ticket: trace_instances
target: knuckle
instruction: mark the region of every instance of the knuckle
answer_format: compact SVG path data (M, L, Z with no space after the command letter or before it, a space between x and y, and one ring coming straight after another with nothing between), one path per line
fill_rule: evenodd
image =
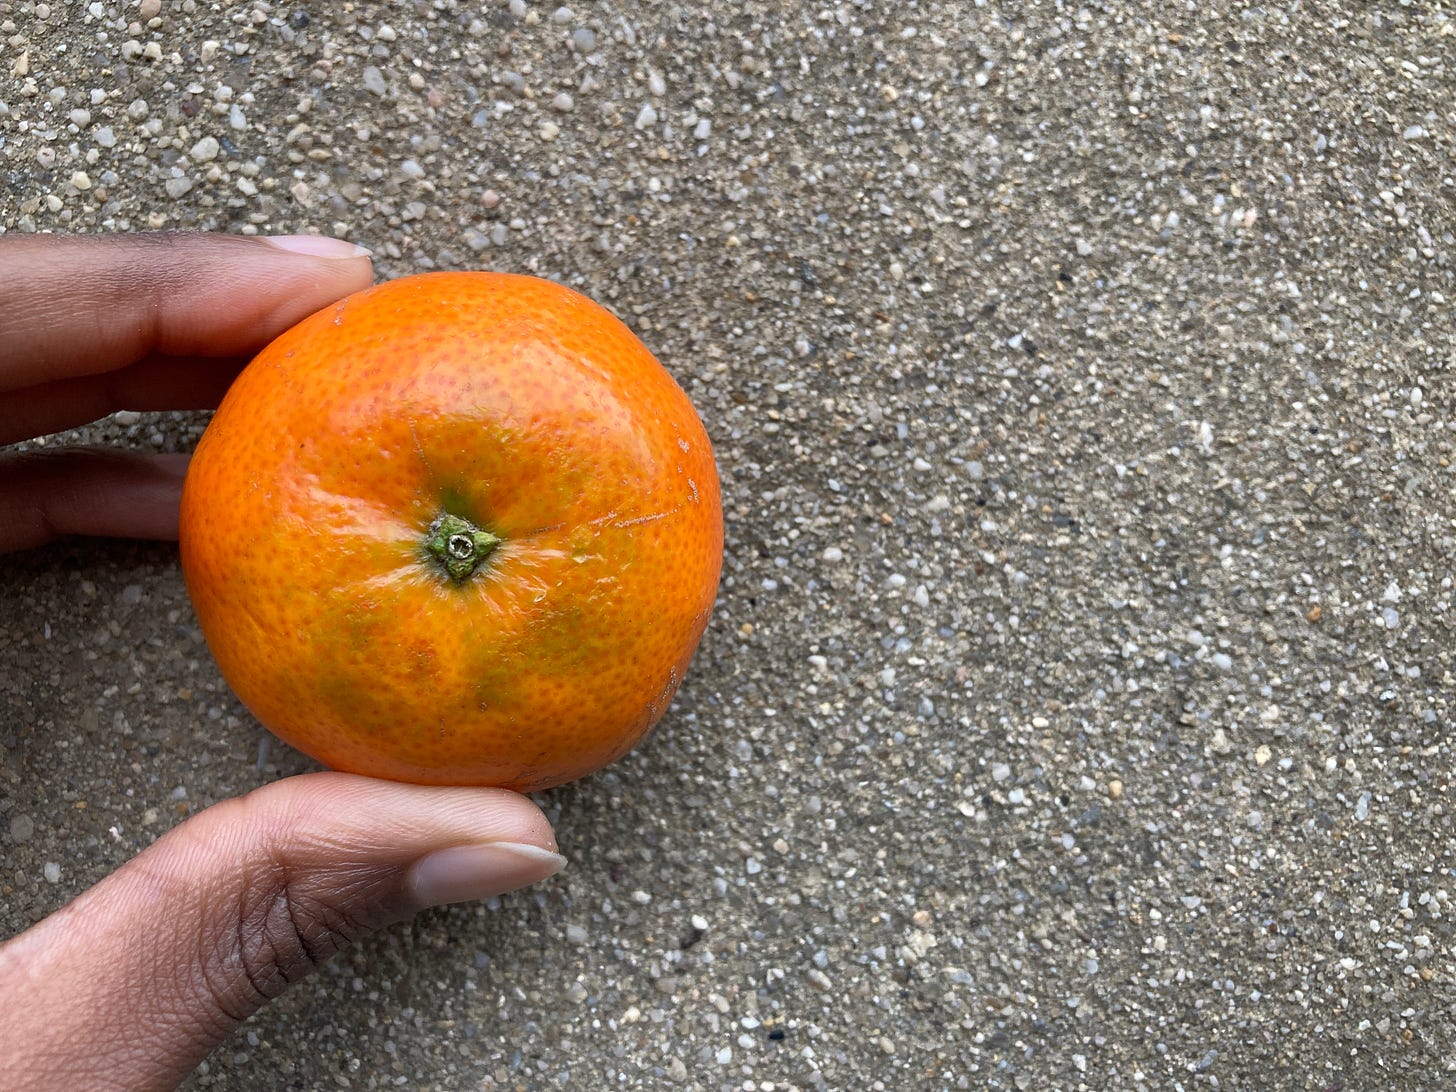
M281 859L274 858L261 865L240 887L231 930L224 930L212 958L203 961L210 992L229 1016L240 1020L327 960L348 944L371 930L372 924L359 918L308 876Z

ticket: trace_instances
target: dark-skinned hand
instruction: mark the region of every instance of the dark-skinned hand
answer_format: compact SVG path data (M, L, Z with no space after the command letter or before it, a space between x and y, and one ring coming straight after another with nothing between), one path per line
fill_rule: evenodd
M505 790L413 787L334 772L286 778L191 817L52 916L0 946L0 1085L34 1091L173 1088L241 1021L352 939L433 906L501 894L551 875L564 864L545 816L525 797ZM213 408L248 358L286 327L371 281L368 253L341 241L312 237L261 239L202 234L102 236L0 235L0 446L35 439L120 411ZM21 451L0 447L0 552L35 548L62 534L175 538L186 457L59 446Z

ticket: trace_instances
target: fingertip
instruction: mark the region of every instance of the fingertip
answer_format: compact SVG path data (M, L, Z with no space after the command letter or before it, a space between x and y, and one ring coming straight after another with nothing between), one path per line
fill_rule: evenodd
M352 243L322 236L263 237L201 232L0 237L0 339L8 354L0 366L0 390L13 390L70 377L110 372L151 356L249 356L297 321L341 298L369 286L374 276L368 252Z
M285 235L260 237L265 243L288 254L333 260L373 259L371 250L346 240L322 235Z
M566 857L532 843L488 842L479 844L456 846L431 852L415 863L407 873L407 884L417 904L422 908L479 900L507 893L548 878L567 866Z
M415 785L332 771L326 771L283 780L258 792L273 788L297 793L305 813L342 822L351 815L358 824L370 824L375 834L386 841L417 846L420 854L455 845L503 842L533 845L553 855L560 851L552 826L542 809L527 796L508 789L489 787Z

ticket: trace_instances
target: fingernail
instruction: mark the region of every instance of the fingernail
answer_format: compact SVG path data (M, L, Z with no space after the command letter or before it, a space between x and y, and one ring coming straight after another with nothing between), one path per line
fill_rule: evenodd
M264 241L282 250L305 256L333 259L348 259L372 256L372 251L348 241L321 235L284 235L282 236L264 236Z
M424 857L413 866L408 881L419 905L429 907L482 899L512 891L544 879L562 870L567 860L561 855L531 844L499 842L486 844L454 847L437 851Z

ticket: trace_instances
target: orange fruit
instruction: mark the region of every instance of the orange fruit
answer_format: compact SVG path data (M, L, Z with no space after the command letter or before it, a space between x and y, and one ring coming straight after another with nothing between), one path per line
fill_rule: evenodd
M435 273L384 282L313 315L272 342L242 371L201 439L186 478L181 509L181 556L186 583L206 640L227 682L263 725L334 769L421 783L495 785L529 792L578 778L622 756L660 719L682 679L709 618L722 566L722 520L718 479L709 438L686 394L623 323L577 292L533 277L488 273Z

